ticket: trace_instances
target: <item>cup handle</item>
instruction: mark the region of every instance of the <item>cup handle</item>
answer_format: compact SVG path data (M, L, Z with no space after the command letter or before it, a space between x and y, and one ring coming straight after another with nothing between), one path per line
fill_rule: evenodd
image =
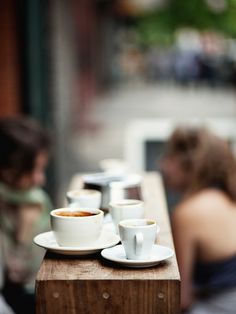
M140 255L141 253L142 248L143 244L143 234L139 232L140 233L135 234L135 251L136 255Z

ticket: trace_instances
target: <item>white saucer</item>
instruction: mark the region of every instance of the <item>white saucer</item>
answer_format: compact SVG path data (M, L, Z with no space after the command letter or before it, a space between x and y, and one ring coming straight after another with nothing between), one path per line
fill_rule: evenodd
M109 223L104 223L103 226L104 230L111 232L112 232L118 235L116 231L116 229L113 223L111 222L107 222Z
M126 255L124 250L123 245L117 245L113 247L105 249L102 250L101 254L104 258L109 260L123 265L129 267L141 268L154 266L161 262L166 260L174 255L174 251L170 248L164 246L158 245L154 245L152 251L151 256L149 259L143 260L130 260L126 258Z
M77 246L79 247L67 247L59 246L56 241L54 235L52 231L39 234L34 239L34 243L37 245L55 253L66 255L86 255L95 253L105 248L107 248L116 245L120 240L119 236L118 236L112 232L103 229L100 237L91 245L87 247Z

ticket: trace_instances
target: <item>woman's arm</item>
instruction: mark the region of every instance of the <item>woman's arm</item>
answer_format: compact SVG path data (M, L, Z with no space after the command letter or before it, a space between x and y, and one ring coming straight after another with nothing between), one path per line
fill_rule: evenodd
M181 280L181 309L186 310L191 304L193 300L192 283L193 265L194 265L196 250L196 244L194 222L193 217L191 217L191 208L186 208L185 204L176 208L172 216L172 224L174 240L177 257L180 272Z

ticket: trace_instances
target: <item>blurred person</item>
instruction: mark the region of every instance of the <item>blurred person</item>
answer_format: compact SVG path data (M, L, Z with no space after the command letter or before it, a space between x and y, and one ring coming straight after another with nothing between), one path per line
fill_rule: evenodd
M123 76L125 80L130 81L136 81L142 78L143 77L144 67L144 60L142 52L137 48L135 47L130 47L123 50L120 55L119 62L120 67L122 70Z
M149 49L148 50L145 55L145 73L147 77L148 81L153 82L158 81L162 81L171 79L173 74L174 58L173 51L169 48L170 49L155 46Z
M167 144L165 156L162 162L162 170L167 185L175 190L183 193L183 198L173 211L172 218L173 234L181 277L181 306L182 310L192 314L223 314L236 312L236 161L228 142L222 139L203 128L179 128L174 131Z
M39 187L44 184L45 178L45 170L48 160L50 142L45 130L34 121L26 118L17 117L0 120L0 227L0 246L1 266L3 270L3 280L1 288L3 297L16 314L21 314L34 313L34 291L35 277L43 257L44 251L33 244L33 237L39 233L49 229L49 212L52 207L50 200L46 193ZM5 314L4 310L0 302L0 313Z
M183 28L176 32L176 38L175 49L176 49L174 61L174 74L177 82L184 84L197 81L199 77L199 73L200 69L199 64L199 55L201 51L201 45L199 32L193 29L188 29Z
M199 79L204 82L208 82L211 86L215 86L217 84L225 84L225 73L227 65L226 66L225 60L227 56L226 51L226 40L222 34L216 32L206 31L200 34L200 40L202 49L198 59L200 71L199 72Z
M183 52L177 52L175 57L174 66L174 71L175 77L177 81L178 82L182 84L193 82L197 81L199 74L199 63L197 54L191 51L185 51Z

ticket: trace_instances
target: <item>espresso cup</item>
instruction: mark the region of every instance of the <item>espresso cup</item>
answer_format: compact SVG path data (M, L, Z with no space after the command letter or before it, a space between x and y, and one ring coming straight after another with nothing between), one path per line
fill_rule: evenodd
M157 225L154 220L146 219L130 219L128 220L124 220L119 223L119 232L122 244L124 248L126 255L127 259L138 260L145 260L150 258L151 252L156 239L157 231Z
M100 208L101 204L101 192L96 190L88 189L78 189L76 190L72 190L67 192L66 196L69 207L76 208L76 207L87 208Z
M109 205L109 211L111 215L113 223L115 227L118 234L118 225L120 221L128 219L139 219L143 218L144 214L144 202L140 200L130 199L123 199L123 200L112 202Z
M50 215L51 223L51 227L58 245L68 247L88 246L95 242L99 237L102 230L104 212L99 209L85 208L60 208L51 211Z

